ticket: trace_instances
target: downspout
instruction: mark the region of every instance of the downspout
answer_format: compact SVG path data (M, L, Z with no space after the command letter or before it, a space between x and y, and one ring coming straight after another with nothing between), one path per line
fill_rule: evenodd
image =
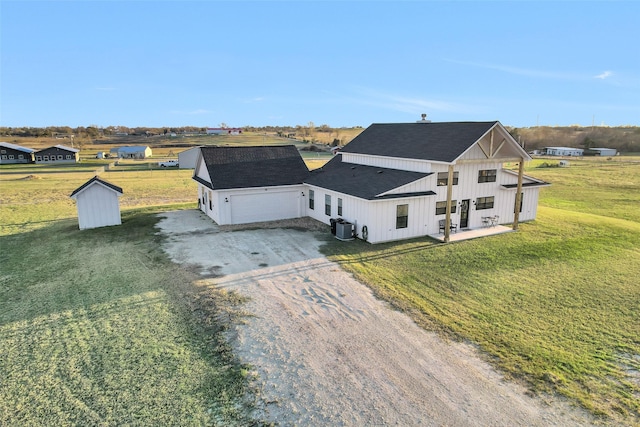
M444 236L444 242L448 243L450 239L451 210L452 191L454 171L453 170L453 164L448 165L447 193L446 210L446 214Z
M517 230L518 228L520 207L522 194L522 187L524 164L524 158L521 158L519 164L518 179L517 190L515 200L514 213L513 230Z

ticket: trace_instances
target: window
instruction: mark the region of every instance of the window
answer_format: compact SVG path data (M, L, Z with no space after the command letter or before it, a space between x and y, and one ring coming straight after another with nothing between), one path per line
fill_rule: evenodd
M2 149L4 150L0 150L0 154L6 154L6 150Z
M1 159L6 160L7 159L7 155L1 155Z
M15 159L15 156L13 155L9 155L9 159L11 160Z
M442 201L440 202L436 202L436 215L442 215L446 214L446 201ZM455 213L456 212L457 202L456 200L452 200L451 203L451 213Z
M342 198L338 198L337 201L337 214L338 216L342 216L343 215L342 206Z
M212 210L213 206L212 202L213 196L212 198L212 193L211 191L207 192L209 193L209 210Z
M43 160L45 161L49 161L49 156L45 156L47 155L43 156Z
M18 155L18 159L22 159L20 160L24 159L24 155L20 154Z
M402 205L397 205L396 224L396 229L408 228L408 204L404 204Z
M521 193L520 202L519 212L522 212L524 196L524 193ZM515 212L515 207L514 210Z
M66 159L68 160L72 159L72 156L70 155L66 155ZM62 156L59 156L60 159Z
M437 179L437 186L447 186L448 184L448 172L438 172ZM458 178L459 172L454 172L453 175L453 181L452 185L458 185Z
M40 161L44 160L42 158L42 156L36 156L36 161Z
M493 182L497 181L496 180L497 169L490 169L488 170L479 170L478 175L478 183Z
M313 210L314 208L314 190L309 190L309 209Z
M494 196L491 196L487 197L480 197L476 199L476 210L479 210L490 209L494 207Z
M58 155L57 158L59 160L63 160L63 155Z
M329 195L325 195L325 215L331 216L331 196Z

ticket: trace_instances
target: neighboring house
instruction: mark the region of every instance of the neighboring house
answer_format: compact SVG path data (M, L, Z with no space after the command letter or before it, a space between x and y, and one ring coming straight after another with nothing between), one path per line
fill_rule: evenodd
M240 128L207 128L206 132L207 134L218 135L238 135L242 134L242 129Z
M34 163L34 154L35 150L17 145L6 142L0 142L0 164Z
M200 146L194 147L178 153L179 168L184 169L195 169L197 160L200 152Z
M608 148L592 148L584 150L583 155L586 156L615 156L617 155L617 151L616 149Z
M34 154L36 163L75 163L79 161L79 154L80 150L62 145L58 145L46 148L35 152Z
M201 147L193 177L198 184L199 208L218 224L239 224L301 217L306 215L305 202L306 186L302 183L309 173L308 168L294 145L282 146L232 147Z
M288 180L285 186L291 197L277 200L277 210L287 210L288 217L308 216L331 226L338 218L353 225L355 235L372 243L399 240L439 234L441 222L463 229L481 228L489 223L511 224L515 230L519 222L536 219L539 188L550 184L523 174L523 163L532 159L499 122L468 122L436 123L423 121L415 123L393 124L373 124L344 147L323 167ZM202 148L203 156L194 174L194 179L199 182L199 193L202 209L219 224L234 223L235 199L209 191L217 188L215 179L204 174L217 171L213 159L207 160L206 148ZM234 181L233 192L249 196L264 196L269 187L260 188L261 183L267 185L258 172L263 160L252 155L253 165L241 168L239 163L225 168L224 181ZM275 201L265 197L262 201L255 199L242 205L243 209L255 209L257 215ZM228 216L213 214L220 204L229 212ZM504 163L519 164L518 172L503 168ZM447 242L452 228L444 226L442 232ZM290 168L279 164L281 175L286 175ZM304 205L300 211L300 200L296 193L303 195ZM229 155L240 148L226 147ZM242 222L252 222L253 218L248 214ZM252 180L251 185L243 185L249 175ZM301 160L291 158L292 165ZM211 207L207 203L214 195Z
M144 159L152 156L152 151L150 147L146 146L124 146L122 147L117 147L110 150L111 157L117 157L123 159Z
M78 215L79 229L87 229L121 224L121 218L119 200L123 193L122 188L101 179L95 176L71 193L70 197L76 201Z
M584 151L584 150L579 148L565 147L544 147L544 155L557 156L582 156Z

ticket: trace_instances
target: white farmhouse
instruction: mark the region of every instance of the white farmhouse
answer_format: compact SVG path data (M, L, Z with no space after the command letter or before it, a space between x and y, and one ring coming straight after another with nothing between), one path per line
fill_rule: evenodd
M224 146L225 150L204 148L193 176L199 184L200 208L219 224L251 222L307 216L333 226L337 220L351 224L354 235L373 243L406 239L442 233L447 242L452 231L469 230L499 224L509 224L517 230L518 222L536 219L539 189L550 184L523 174L524 162L532 159L498 121L437 123L421 121L416 123L392 124L373 124L342 149L323 167L307 173L300 167L301 158L294 147L288 148L287 156L277 157L275 151L285 147L260 147L262 156L240 151L248 148ZM504 168L505 163L518 164L517 172Z
M119 203L119 198L123 193L122 188L101 179L97 175L72 192L70 197L76 201L78 215L79 229L87 229L121 224L121 217Z

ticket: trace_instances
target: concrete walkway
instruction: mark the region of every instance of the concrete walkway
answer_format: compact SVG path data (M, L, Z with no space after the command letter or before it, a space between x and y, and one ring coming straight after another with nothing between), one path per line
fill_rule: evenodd
M462 229L455 233L451 233L450 236L449 242L453 242L466 240L500 234L506 233L515 231L510 227L502 226L501 224L496 226L473 229ZM433 238L442 242L444 242L444 233L440 233L429 236Z

